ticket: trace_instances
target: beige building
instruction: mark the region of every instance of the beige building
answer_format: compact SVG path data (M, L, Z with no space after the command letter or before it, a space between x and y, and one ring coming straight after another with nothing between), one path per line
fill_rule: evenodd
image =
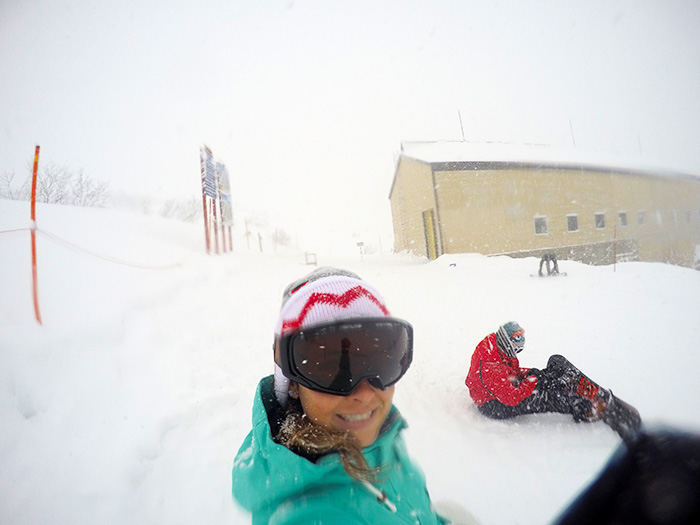
M697 268L700 257L700 176L611 165L605 160L577 157L575 149L567 154L568 161L556 160L549 148L533 146L525 148L502 144L482 145L437 142L404 144L397 160L390 196L396 251L407 251L433 259L447 253L479 253L487 255L538 256L553 251L559 259L571 259L591 264L611 264L615 261L632 260L663 262Z

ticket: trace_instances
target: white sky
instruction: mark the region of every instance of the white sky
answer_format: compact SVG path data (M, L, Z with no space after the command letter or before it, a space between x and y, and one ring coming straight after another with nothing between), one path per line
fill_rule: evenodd
M0 1L0 173L15 172L24 179L36 144L41 144L41 163L55 162L109 183L112 191L180 198L200 195L199 146L205 142L229 169L235 207L277 213L290 227L349 228L358 231L391 232L388 195L401 140L461 139L460 111L467 141L531 142L598 151L641 157L649 163L700 175L700 1L432 1L222 1Z

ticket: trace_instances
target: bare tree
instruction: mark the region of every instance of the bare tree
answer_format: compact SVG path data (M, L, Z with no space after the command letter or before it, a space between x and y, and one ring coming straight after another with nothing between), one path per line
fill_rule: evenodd
M43 166L36 180L36 197L38 202L61 204L69 204L69 182L72 175L67 169L52 162L50 162Z
M186 222L194 222L202 217L203 212L201 199L193 197L186 201L182 203L181 210L179 216L180 219Z
M104 207L108 194L107 184L103 182L97 182L84 175L83 171L81 168L76 174L72 175L70 182L71 204L78 206L89 207Z
M109 187L106 182L102 181L103 182L96 183L92 189L91 192L90 206L99 207L103 207L106 203L109 196Z
M169 199L164 202L159 214L161 216L166 218L170 218L176 215L177 211L177 202L173 199Z
M80 169L72 179L70 185L70 191L72 203L79 206L85 206L84 202L90 181L86 178L82 169Z
M192 198L184 201L178 201L174 199L170 199L164 202L159 214L164 217L171 218L175 218L187 222L193 222L202 216L202 207L201 200L196 198Z
M274 246L289 246L291 239L290 235L287 232L280 228L275 228L275 229L272 235L273 241Z
M152 198L146 195L143 195L136 198L137 210L146 215L150 215L153 209L153 205Z
M93 207L100 207L104 206L109 196L108 185L104 182L97 182L85 175L82 169L75 173L64 167L50 162L41 168L37 177L36 188L36 197L38 202ZM5 173L0 176L0 197L18 200L30 200L31 175L26 178L23 184L18 187L14 182L15 173Z
M14 172L6 172L0 175L0 198L4 198L12 200L29 200L29 190L28 179L26 179L24 183L18 187L14 184L15 173Z

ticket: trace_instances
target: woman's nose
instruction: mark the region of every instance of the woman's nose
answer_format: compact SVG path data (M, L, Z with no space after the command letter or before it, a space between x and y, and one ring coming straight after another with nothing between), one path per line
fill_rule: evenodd
M369 399L375 395L375 387L372 386L367 379L363 379L358 385L351 393L350 397L359 401L364 401Z

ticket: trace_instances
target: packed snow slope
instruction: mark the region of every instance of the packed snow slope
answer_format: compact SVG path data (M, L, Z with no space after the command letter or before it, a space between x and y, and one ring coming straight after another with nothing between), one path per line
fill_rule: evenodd
M42 326L35 321L32 299L28 202L0 201L0 378L0 522L5 524L250 523L250 518L231 501L230 473L233 457L249 429L252 400L258 379L272 372L272 332L284 285L311 270L301 252L314 246L279 252L250 250L236 237L233 254L206 256L201 226L109 210L39 205L37 209L38 287ZM464 381L472 350L483 337L507 320L517 320L527 331L527 344L520 363L543 368L550 354L561 353L604 386L639 409L646 423L700 431L700 272L664 264L632 263L595 267L561 260L566 277L533 279L539 260L465 254L444 256L432 262L404 255L359 255L354 244L347 256L317 254L319 265L336 265L355 271L382 291L393 314L411 321L415 330L415 357L411 369L396 387L395 403L411 424L405 435L409 451L425 471L432 500L460 503L483 524L541 524L549 522L593 478L622 441L602 423L578 424L561 415L529 416L503 422L486 420L472 405Z

